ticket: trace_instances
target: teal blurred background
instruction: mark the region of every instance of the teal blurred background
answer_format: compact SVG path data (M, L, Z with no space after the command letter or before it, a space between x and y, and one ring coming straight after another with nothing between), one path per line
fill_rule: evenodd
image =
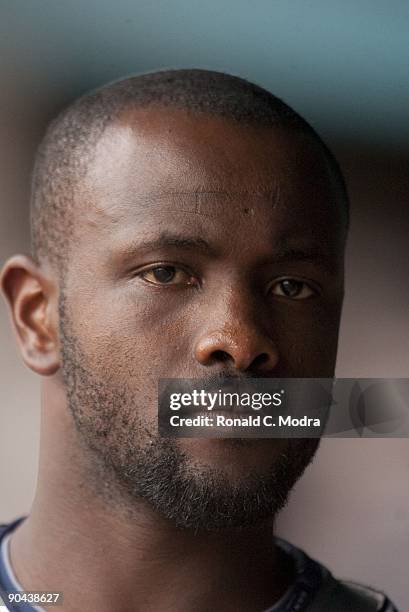
M196 0L116 0L0 0L0 264L13 252L29 250L28 202L30 172L36 147L49 119L83 91L131 73L161 68L200 67L230 72L257 82L285 100L311 122L336 153L344 169L352 199L352 223L347 255L347 283L337 371L339 377L404 377L409 375L409 228L408 183L409 99L408 48L409 2L402 0L234 0L200 2ZM279 522L280 533L324 562L338 574L384 588L404 610L409 610L407 575L409 564L409 440L377 440L325 440L314 465L301 480ZM5 308L0 304L0 522L28 511L34 488L38 448L39 380L22 366L8 324Z
M247 77L272 90L298 109L330 139L353 140L372 145L406 147L409 134L407 109L408 97L408 1L361 0L357 2L318 0L227 0L223 2L190 0L117 1L101 0L1 0L1 19L0 55L4 63L2 76L11 99L17 95L21 102L44 105L49 110L84 90L127 73L165 67L182 67L191 66L223 70Z

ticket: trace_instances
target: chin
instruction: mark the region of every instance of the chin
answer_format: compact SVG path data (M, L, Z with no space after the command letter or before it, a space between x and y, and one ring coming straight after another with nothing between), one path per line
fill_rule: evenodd
M242 478L244 473L253 472L262 474L270 470L274 463L274 459L280 455L287 447L287 441L283 439L248 439L239 438L207 439L202 438L198 439L187 439L179 440L179 447L187 456L195 467L210 468L233 478Z

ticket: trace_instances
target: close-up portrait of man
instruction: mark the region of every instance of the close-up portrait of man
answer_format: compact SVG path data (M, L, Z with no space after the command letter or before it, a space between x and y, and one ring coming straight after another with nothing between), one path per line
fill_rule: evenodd
M8 592L62 592L61 610L98 612L229 611L391 612L397 609L379 589L336 578L330 570L294 545L274 536L276 516L318 449L318 438L244 439L171 439L157 434L157 386L160 379L330 378L334 375L344 287L344 255L349 223L349 200L343 175L333 154L309 124L278 97L249 81L221 72L193 69L152 72L117 81L79 97L51 122L36 154L31 197L32 254L11 256L3 266L1 285L23 360L42 380L42 410L39 472L35 497L30 513L0 528L0 588L5 606L22 611L49 609L44 599L6 601Z
M409 522L409 357L407 60L407 4L400 0L359 2L217 1L4 0L0 5L0 494L0 612L408 612Z

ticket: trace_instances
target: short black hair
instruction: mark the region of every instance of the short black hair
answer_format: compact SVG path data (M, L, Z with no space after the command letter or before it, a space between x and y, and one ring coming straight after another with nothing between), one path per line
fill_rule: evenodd
M349 201L344 179L335 157L315 131L305 120L283 101L266 90L242 78L225 73L198 69L185 69L151 72L119 80L84 95L76 100L51 122L37 152L33 173L31 199L31 223L33 255L38 262L44 258L60 267L67 260L70 238L73 233L73 207L77 185L85 174L96 144L107 126L116 120L122 111L129 107L149 107L154 106L180 108L194 113L218 115L232 121L269 126L276 124L301 130L308 133L322 148L340 193L347 226L349 214Z

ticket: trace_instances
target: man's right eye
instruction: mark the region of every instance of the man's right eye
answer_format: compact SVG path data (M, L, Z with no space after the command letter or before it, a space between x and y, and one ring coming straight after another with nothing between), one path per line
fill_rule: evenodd
M196 279L190 274L184 270L175 266L169 265L161 265L159 266L152 267L139 273L139 276L144 280L152 284L161 286L178 285L196 285L197 283Z

